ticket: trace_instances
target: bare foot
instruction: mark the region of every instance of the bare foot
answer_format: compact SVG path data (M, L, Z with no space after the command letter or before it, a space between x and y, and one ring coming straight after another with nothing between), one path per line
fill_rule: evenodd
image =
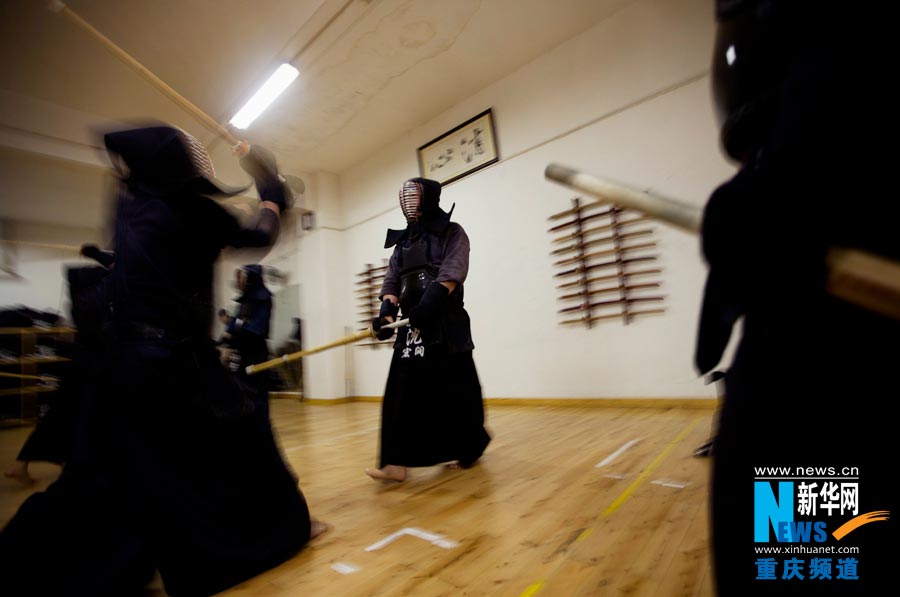
M4 476L15 479L23 484L30 485L35 483L35 479L30 476L28 469L28 462L17 460L11 467L4 472Z
M314 539L327 531L331 528L327 523L317 520L311 518L310 540Z
M447 464L446 463L446 468L449 470L461 470L462 468L459 462L458 461L454 461Z
M387 465L379 469L365 469L365 473L374 479L384 480L405 481L407 474L405 466Z

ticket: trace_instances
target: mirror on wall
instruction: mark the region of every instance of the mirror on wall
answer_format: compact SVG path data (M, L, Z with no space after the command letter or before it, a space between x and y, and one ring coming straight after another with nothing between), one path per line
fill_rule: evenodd
M274 356L295 352L305 348L303 341L303 328L300 316L300 284L290 284L283 286L270 285L273 295L273 312L269 338L270 353ZM303 388L303 358L271 369L277 373L278 379L272 379L272 386L274 391L297 392L302 396Z

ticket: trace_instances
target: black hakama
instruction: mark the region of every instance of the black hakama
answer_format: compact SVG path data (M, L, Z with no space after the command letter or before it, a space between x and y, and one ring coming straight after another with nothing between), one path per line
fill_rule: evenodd
M484 426L484 412L481 388L471 351L449 353L440 346L428 346L424 357L403 356L406 348L396 348L393 356L383 401L379 467L390 465L417 467L457 461L464 467L471 466L481 457L491 438Z

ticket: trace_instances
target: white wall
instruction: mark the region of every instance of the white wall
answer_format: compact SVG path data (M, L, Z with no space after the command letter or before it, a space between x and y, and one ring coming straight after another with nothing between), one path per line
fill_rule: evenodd
M49 249L29 247L16 247L14 269L16 277L5 272L0 274L0 308L6 309L15 306L25 306L36 310L59 312L68 318L68 299L63 276L63 264L66 257L66 252Z
M347 335L346 327L352 323L342 315L348 313L350 288L344 234L339 229L342 216L339 182L337 175L319 171L306 179L307 206L315 210L317 227L300 235L298 246L298 278L300 282L300 315L304 322L304 347L311 348L325 344ZM304 397L316 399L330 399L346 397L347 393L345 348L339 348L320 353L304 360Z
M657 224L667 313L641 318L626 326L616 320L590 328L558 326L547 216L567 208L575 193L543 178L544 168L553 161L702 205L714 187L730 176L734 169L720 155L710 101L708 71L714 31L713 9L707 0L648 0L635 2L583 34L567 42L408 134L340 176L345 288L365 263L376 263L390 254L382 248L385 229L404 225L395 199L401 181L417 175L416 147L489 107L493 107L501 162L445 187L441 206L457 205L454 219L465 227L472 242L471 269L465 287L467 308L472 318L476 362L486 397L714 397L715 388L704 385L691 366L705 269L696 237ZM357 348L353 350L354 394L380 395L384 388L390 352ZM343 323L353 325L353 308L344 300Z
M58 312L69 318L70 305L65 275L67 265L91 265L96 263L78 256L77 249L84 243L101 243L99 231L84 228L34 224L25 222L5 221L0 226L0 234L5 242L0 246L1 262L15 273L0 272L0 308L22 305L37 310Z
M18 276L0 273L0 306L22 305L39 310L58 310L68 316L68 290L65 285L64 268L69 262L84 265L94 262L80 258L78 248L85 243L96 243L105 247L111 213L113 181L107 170L96 163L80 163L72 160L2 147L0 151L0 202L7 217L0 222L0 262L8 263ZM0 94L0 104L4 104L5 94Z

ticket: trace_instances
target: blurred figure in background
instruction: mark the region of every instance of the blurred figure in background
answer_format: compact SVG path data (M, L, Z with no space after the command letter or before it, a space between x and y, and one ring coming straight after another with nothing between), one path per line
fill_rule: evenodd
M263 275L263 266L256 264L249 264L235 270L235 280L240 294L235 300L238 305L235 316L230 318L225 331L228 345L232 350L229 361L229 368L239 379L246 389L254 404L256 415L262 425L270 426L268 396L270 388L270 373L247 375L245 370L248 365L260 363L269 359L268 339L273 308L272 294L265 285Z
M225 332L229 339L229 343L242 353L240 357L244 367L268 358L269 352L266 342L269 336L273 307L272 294L264 284L263 266L258 264L249 264L235 270L235 281L240 295L234 299L238 305L234 317L229 317Z
M4 472L4 476L14 479L28 486L36 482L29 470L31 462L41 461L61 465L67 460L70 448L72 408L77 401L77 394L72 383L74 350L71 342L62 336L53 339L51 347L45 344L49 339L44 339L36 348L37 355L20 355L24 357L33 356L62 357L61 361L44 364L40 375L43 379L32 382L41 389L51 391L36 393L37 422L17 455L16 460ZM38 319L29 318L28 324L20 327L39 327L62 328L67 324L62 316L54 318L48 311Z
M74 342L56 342L55 355L68 359L54 364L53 375L49 383L57 389L47 394L37 394L48 398L39 403L39 417L34 429L25 442L13 465L5 471L4 475L30 485L34 481L29 472L30 462L41 461L62 465L68 460L73 449L73 442L82 440L86 401L90 399L96 387L97 356L105 343L111 341L110 329L111 321L105 315L101 300L97 295L100 283L108 274L114 263L114 253L103 251L93 244L84 244L80 250L80 254L97 262L100 266L70 266L65 269L75 333ZM35 326L39 323L59 328L66 325L64 318L60 316L54 321L45 317L30 324Z
M231 357L232 349L229 343L230 336L228 332L232 319L225 308L220 308L218 312L218 318L221 330L216 345L219 351L222 364L227 367Z

